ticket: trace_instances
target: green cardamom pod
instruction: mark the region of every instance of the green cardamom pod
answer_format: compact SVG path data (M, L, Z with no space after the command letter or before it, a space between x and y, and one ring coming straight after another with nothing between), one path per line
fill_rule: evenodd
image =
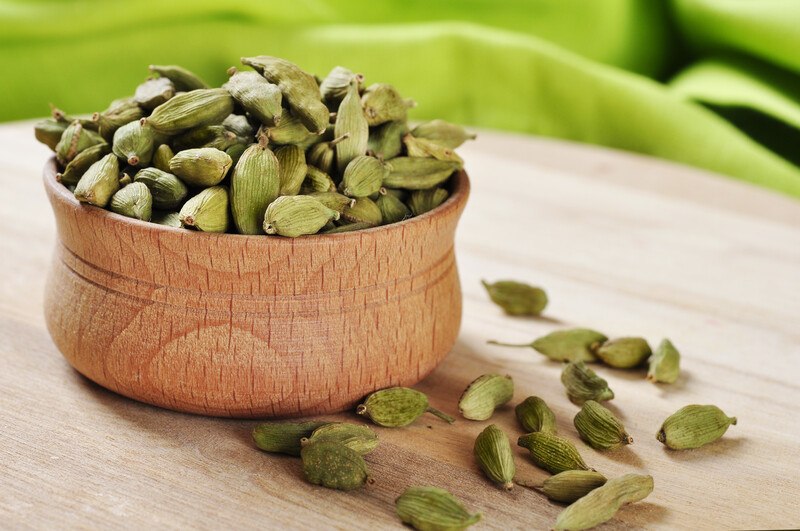
M158 169L165 172L169 172L169 162L175 154L168 144L160 144L155 150L153 155L152 162L153 166Z
M515 410L515 414L524 431L527 433L537 432L541 431L556 434L556 422L555 415L545 402L540 398L532 395L516 406Z
M445 182L459 167L457 163L450 161L443 161L431 158L403 157L395 157L389 163L390 173L384 180L383 186L394 188L401 188L409 190L423 190L438 186Z
M229 225L229 201L227 188L221 186L213 186L203 190L185 203L180 211L180 219L183 226L193 228L204 232L225 233Z
M388 168L383 162L376 158L364 155L360 155L351 160L344 171L341 186L343 194L354 198L371 196L380 190L383 180L388 174Z
M134 183L125 186L119 190L112 196L109 206L112 211L118 214L129 217L145 221L150 221L152 213L152 207L153 203L150 191L144 183Z
M257 56L241 59L243 64L250 66L260 73L271 83L278 86L284 98L293 112L301 121L309 131L319 134L323 133L329 121L329 112L326 106L322 103L320 91L315 78L289 61L280 58L268 56Z
M96 132L98 131L98 124L92 120L92 115L68 115L63 111L50 104L52 118L57 121L69 125L78 122L82 127L85 130Z
M376 226L382 224L382 215L380 210L376 203L367 197L358 198L342 212L342 218L347 221L353 223L367 223Z
M158 78L149 79L137 87L134 94L134 99L138 105L147 110L152 110L172 98L175 94L176 90L174 85L168 78L160 77Z
M430 211L441 205L448 198L449 194L444 188L432 188L424 190L414 190L410 195L408 202L408 206L414 215L418 216Z
M590 492L604 485L607 481L606 477L596 471L586 470L568 470L547 478L540 486L532 487L546 495L548 499L562 503L572 503L581 498Z
M356 410L357 414L366 416L379 426L390 427L402 427L410 424L426 412L430 413L452 424L455 420L448 415L430 406L426 395L416 390L404 387L393 387L374 392L368 396L364 402L358 406Z
M358 90L358 81L354 78L351 82L347 94L342 100L338 108L334 130L334 136L338 138L347 135L345 139L337 143L335 147L338 170L341 174L352 160L358 156L366 155L369 132L368 124L361 105Z
M471 515L459 500L446 490L434 487L409 487L395 501L397 514L401 521L419 531L457 531L465 529L479 522L483 516L479 513Z
M394 223L402 221L412 216L411 210L399 199L394 195L387 193L382 193L375 202L381 212L382 222L386 224Z
M318 428L308 437L301 439L301 445L311 444L323 441L339 443L355 451L361 455L365 455L373 451L378 445L378 438L376 433L372 429L365 425L361 425L343 422L335 422L324 425Z
M105 207L116 191L120 188L119 177L119 163L117 157L112 154L108 154L98 161L91 165L81 177L77 184L73 195L81 202L87 203L101 207Z
M569 470L591 470L584 462L577 449L571 441L550 433L540 431L521 436L518 440L518 445L529 450L532 459L537 466L553 474L557 474Z
M370 223L359 222L357 223L347 223L337 226L333 226L324 228L321 232L323 234L335 234L358 231L367 229L375 227Z
M233 162L230 156L225 152L215 148L197 148L180 151L169 160L169 171L190 185L207 187L216 185L224 179Z
M68 126L67 126L55 148L56 158L60 164L65 165L74 159L81 152L95 145L105 143L105 140L97 133L87 129L78 121L74 121Z
M395 158L402 152L403 146L403 138L409 130L406 121L392 121L370 129L368 141L368 152L383 160L389 160Z
M133 180L128 172L123 172L120 176L119 180L119 184L120 188L122 188L133 182Z
M231 132L242 142L251 143L256 131L245 115L231 114L223 120L222 125Z
M172 147L177 151L207 147L215 148L224 151L233 145L237 144L239 140L235 134L222 125L207 125L192 129L175 137L172 141Z
M416 106L416 101L403 99L399 93L392 85L379 83L368 86L360 100L369 126L376 126L391 121L401 121L406 119L408 109Z
M134 97L114 100L105 111L92 114L92 120L97 123L98 130L102 137L108 141L111 141L116 130L122 126L132 122L138 121L143 117L143 113L142 109Z
M332 178L326 173L311 165L307 165L307 173L300 191L301 194L306 194L306 195L315 193L336 192L336 185Z
M185 68L175 65L150 65L149 68L150 71L170 80L178 91L182 91L187 92L199 89L208 89L209 85L198 76Z
M682 408L667 418L655 438L669 448L676 450L691 449L700 447L713 442L722 437L731 425L737 425L737 417L729 417L717 407L712 405L689 405Z
M654 353L649 360L649 367L647 375L647 379L653 382L670 383L677 381L680 371L680 353L668 339L664 339L659 345Z
M238 72L234 67L227 71L231 78L223 86L243 108L262 123L270 126L279 123L282 113L282 94L280 88L266 80L263 76L251 71Z
M106 155L111 151L111 146L106 143L102 143L87 148L76 155L66 166L63 173L56 173L56 180L67 186L76 185L81 177L88 169L92 165Z
M626 431L623 425L610 410L593 400L587 400L574 418L574 425L580 436L591 447L599 450L614 449L633 443L633 439Z
M606 364L613 367L625 369L638 367L646 361L651 355L651 348L645 339L637 337L625 337L606 341L595 351L595 355L599 358Z
M566 530L574 531L589 529L599 525L613 518L621 506L643 500L652 492L654 485L652 476L646 475L628 474L623 476L609 480L603 485L593 490L573 503L559 514L554 527L555 531Z
M362 487L369 479L367 467L362 456L354 450L342 444L335 442L321 441L303 445L301 451L301 456L304 472L307 480L313 484L320 485L328 488L347 491Z
M327 174L331 174L336 169L334 165L335 155L335 146L342 141L349 138L349 132L339 137L329 141L316 143L309 148L306 154L308 164L312 165Z
M125 161L132 166L146 166L150 164L155 146L156 135L154 130L148 125L142 121L133 121L118 128L113 135L113 151L116 156Z
M345 96L352 80L355 78L360 85L363 81L363 76L360 74L356 74L344 67L340 66L335 66L320 84L319 89L323 99L327 103L333 105L337 108L339 103Z
M173 174L151 167L139 170L135 175L134 181L146 185L152 196L152 203L155 208L166 210L176 208L181 204L188 194L188 189L184 183Z
M508 437L497 425L491 424L480 433L474 442L474 454L480 468L490 480L508 490L512 490L515 471L513 455Z
M530 347L554 361L591 362L598 360L594 354L601 344L607 340L606 336L593 330L582 328L576 328L556 331L539 338L528 344L514 344L495 341L488 341L489 344L511 347Z
M329 423L324 421L306 421L302 422L270 422L259 424L252 432L253 439L257 447L266 452L287 454L294 456L300 456L301 450L301 440L311 436L315 430Z
M320 138L317 134L309 131L298 118L288 111L284 110L280 121L277 125L270 127L260 127L258 137L265 136L272 144L281 145L299 145Z
M406 151L409 157L428 157L446 161L458 162L459 168L463 168L463 159L451 149L440 145L430 140L415 137L410 134L403 136L403 142L406 148Z
M233 112L234 101L227 90L220 88L215 89L199 89L177 95L155 109L149 117L144 120L158 132L167 135L174 135L187 130L207 125L220 124L227 116Z
M280 174L278 158L267 146L259 144L252 144L242 155L231 175L230 201L232 217L235 225L240 233L251 235L263 233L263 222L267 208L280 194Z
M467 140L471 140L476 138L475 133L469 133L461 126L436 119L419 125L413 129L411 133L414 137L424 139L430 140L438 144L451 149L457 148Z
M298 194L307 174L307 165L304 151L301 147L294 145L286 145L278 148L275 153L279 163L280 177L280 194L285 196Z
M459 401L459 409L463 417L470 420L486 420L491 417L495 409L511 400L514 392L514 385L511 377L497 374L486 374L479 377L469 384L463 393Z
M315 192L308 195L320 201L325 206L340 213L340 214L355 203L354 199L335 192Z
M561 380L565 388L570 401L577 405L581 405L588 400L593 400L599 402L614 399L614 392L608 387L607 381L599 376L582 362L569 362L562 371Z
M170 212L156 211L154 210L151 217L151 222L157 224L175 228L182 228L182 224L180 218L180 214L177 212Z
M248 147L249 147L250 143L241 143L237 142L224 150L227 155L231 158L233 167L237 165L239 160ZM259 142L261 141L259 138Z
M340 215L338 211L328 208L312 196L281 196L271 203L266 210L263 228L267 234L275 234L287 237L296 237L304 235L317 233L328 221L338 219Z
M487 291L492 301L499 306L509 315L522 316L539 316L549 302L545 290L520 282L508 280L492 283L482 280L483 285Z
M52 150L55 151L64 131L68 128L68 124L51 119L46 119L35 123L34 130L35 137L38 141L47 146Z

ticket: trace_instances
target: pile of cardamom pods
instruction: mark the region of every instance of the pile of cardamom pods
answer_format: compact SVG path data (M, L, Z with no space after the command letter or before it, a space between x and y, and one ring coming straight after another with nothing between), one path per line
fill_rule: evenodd
M210 88L200 77L178 66L149 66L154 76L137 86L133 96L114 101L107 109L89 116L69 116L54 107L52 118L35 124L35 137L54 150L59 167L58 180L72 191L79 201L141 220L208 232L279 235L287 237L358 230L393 223L430 211L447 200L450 176L463 168L463 160L452 150L476 136L455 125L438 119L409 128L406 113L416 102L403 98L393 86L380 83L365 86L363 76L338 65L322 81L285 59L268 56L242 58L242 63L254 70L228 69L229 80L220 88Z
M514 412L523 432L516 443L529 451L532 463L553 475L541 483L518 477L510 439L497 424L489 424L477 437L472 450L479 469L495 485L509 491L517 484L537 490L553 502L568 505L557 517L554 530L587 530L611 519L623 505L643 500L654 490L653 476L632 473L609 479L586 464L574 442L557 433L556 415L542 398L531 395L515 406ZM680 352L666 339L653 354L644 338L608 339L605 335L588 329L578 328L554 332L523 346L530 346L555 362L566 362L561 377L568 399L580 408L572 421L579 438L596 451L614 451L634 442L622 423L613 412L599 403L615 398L606 381L585 365L599 360L614 368L635 369L649 360L648 380L661 383L674 383L679 377ZM344 422L309 421L261 423L252 434L260 450L300 456L307 481L339 490L353 490L372 482L364 456L378 447L378 435L366 425ZM483 519L481 513L471 514L453 494L436 486L410 486L395 500L396 512L401 521L421 531L463 530ZM668 417L654 437L672 451L697 448L718 440L737 421L714 405L687 405ZM451 424L456 420L430 405L427 395L411 388L397 387L374 391L356 408L356 412L382 428L406 427L428 412ZM497 409L514 399L514 381L509 375L483 374L467 385L457 404L461 417L474 421L488 421ZM547 294L540 288L514 281L482 282L492 300L511 316L539 316L547 304Z

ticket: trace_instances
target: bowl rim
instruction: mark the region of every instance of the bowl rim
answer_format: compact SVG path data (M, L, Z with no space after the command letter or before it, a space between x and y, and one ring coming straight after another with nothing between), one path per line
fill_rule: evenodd
M406 219L402 221L354 231L330 234L315 234L292 238L266 234L248 235L233 233L211 233L167 226L124 216L98 206L80 203L68 189L57 180L57 166L55 156L52 156L45 164L43 171L43 179L46 190L51 199L60 201L79 211L83 210L117 223L127 224L134 228L183 234L192 233L199 238L235 238L245 243L249 240L274 243L282 242L290 244L327 242L333 239L359 238L364 234L374 234L387 231L400 230L426 222L430 218L444 216L455 210L463 209L469 194L471 186L469 178L465 170L459 170L451 182L451 192L448 198L440 205L424 214Z

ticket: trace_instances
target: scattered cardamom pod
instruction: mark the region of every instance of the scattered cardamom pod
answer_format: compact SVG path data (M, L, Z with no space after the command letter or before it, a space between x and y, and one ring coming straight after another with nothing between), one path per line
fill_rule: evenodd
M207 125L220 124L227 116L233 112L234 101L228 91L222 88L216 89L197 89L177 95L155 109L150 116L143 119L158 132L167 135L174 135L190 129Z
M360 86L363 81L363 76L360 74L356 74L349 69L341 66L336 66L330 72L322 81L319 87L320 93L324 101L335 106L334 108L338 108L338 104L346 95L351 82L355 77Z
M414 216L419 216L434 209L444 203L450 194L444 188L432 188L424 190L414 190L411 194L408 201L408 205Z
M279 163L275 154L266 145L252 144L242 155L231 176L230 204L232 217L237 230L242 234L263 234L263 222L267 208L279 196L280 188L280 178Z
M483 285L487 291L492 301L503 309L507 314L517 316L539 316L546 306L548 301L546 293L540 288L520 282L508 280L491 283L481 280Z
M145 221L150 221L153 203L152 196L148 187L142 182L128 184L119 190L112 196L109 206L112 211L118 214L129 217Z
M515 471L515 466L512 452L508 437L497 425L491 424L480 433L474 442L474 454L480 468L490 480L508 490L512 490Z
M155 168L165 172L169 172L169 162L175 154L168 144L160 144L153 153L152 164Z
M614 399L614 392L608 387L607 381L599 376L582 362L568 362L562 372L561 381L565 388L570 401L577 405L581 405L588 400L593 400L599 402Z
M356 223L347 223L342 225L329 227L322 230L322 234L337 234L342 233L359 231L374 227L371 223L358 222Z
M139 121L144 115L143 111L135 98L131 97L113 101L106 110L92 115L92 120L97 123L99 132L102 137L108 141L112 141L115 131L124 125L135 121Z
M584 462L577 449L571 441L548 432L539 431L521 436L518 440L518 445L529 450L532 459L537 466L553 474L557 474L567 470L591 470Z
M272 144L279 145L298 145L318 137L318 135L309 131L298 118L289 111L284 110L280 121L277 125L270 127L260 127L258 136L265 136Z
M361 155L352 159L345 169L342 177L341 190L343 194L354 198L363 197L367 197L379 192L384 178L388 175L388 168L382 161L370 156Z
M428 157L444 161L451 161L457 163L459 168L463 168L464 160L451 149L440 145L430 140L417 138L410 134L403 136L403 142L406 148L406 151L409 157Z
M150 65L149 68L150 71L170 80L178 91L188 92L199 89L205 89L209 88L208 84L195 74L184 68L176 65Z
M77 184L81 177L88 169L92 165L106 155L111 151L111 146L106 143L102 143L87 148L76 155L66 166L63 173L57 173L56 177L57 181L67 186Z
M419 531L457 531L465 529L479 522L483 516L479 513L471 515L459 500L446 490L434 487L409 487L395 501L397 514L402 522L411 526Z
M682 408L667 418L655 438L669 448L676 450L691 449L697 448L716 441L724 435L730 425L737 425L737 417L729 417L717 407L712 405L689 405Z
M392 188L401 188L409 190L422 190L436 187L444 183L459 167L458 163L450 161L443 161L431 158L403 157L394 157L388 164L390 169L388 176L384 180L383 185Z
M445 147L453 149L457 148L467 140L471 140L476 138L475 134L469 133L461 126L449 123L442 120L437 119L419 125L412 130L411 134L415 137L430 140Z
M147 166L151 161L155 145L155 131L145 123L144 124L140 121L133 121L118 128L113 135L113 151L116 156L125 161L132 166Z
M354 199L335 192L316 192L309 194L327 207L340 213L340 214L355 203Z
M603 485L591 491L562 511L557 518L554 529L575 531L589 529L609 520L615 515L621 506L643 500L652 492L654 484L652 476L646 475L628 474L623 476L609 480Z
M225 151L232 146L238 144L239 140L234 133L229 130L225 126L221 125L206 125L191 129L179 135L172 138L172 146L177 151L199 148L215 148L221 151Z
M235 135L239 141L248 145L253 142L253 138L255 133L255 129L251 124L246 116L238 114L231 114L223 120L222 125L224 127Z
M56 157L58 162L63 165L67 164L75 158L81 152L95 145L105 143L105 140L97 133L87 129L78 121L74 121L64 130L55 148Z
M453 423L454 419L448 415L430 406L426 395L416 390L404 387L393 387L374 392L368 396L364 402L357 407L356 413L367 417L379 426L390 427L402 427L410 424L426 412L430 413L449 423Z
M381 83L375 83L366 88L361 98L361 104L369 126L376 126L391 121L402 121L406 119L408 109L416 106L416 101L404 99L392 85Z
M326 142L322 142L312 145L306 154L307 163L317 168L326 174L330 174L337 169L334 167L335 153L335 146L342 141L349 138L349 132L345 134Z
M532 395L516 406L515 410L515 414L521 426L526 433L538 432L540 431L556 434L556 422L555 415L545 402L540 398Z
M307 164L307 171L300 193L306 195L314 193L336 192L336 185L331 177L327 174L313 166Z
M459 401L459 409L464 418L472 420L486 420L491 417L495 409L511 400L514 392L514 385L511 377L497 374L486 374L479 377L469 384L463 393Z
M138 86L135 91L133 99L142 108L151 111L173 97L176 91L174 84L167 78L163 77L149 79Z
M347 491L362 487L369 479L366 463L359 453L345 445L336 442L320 441L302 445L301 456L304 473L309 482L329 488Z
M599 358L606 364L613 367L625 369L637 367L645 362L651 356L651 348L645 339L637 337L625 337L606 341L595 351L595 355Z
M395 158L402 152L403 146L403 138L409 130L405 121L392 121L373 128L369 131L368 146L368 151L377 157L383 160L389 160Z
M303 422L270 422L259 424L252 432L253 439L257 447L265 452L280 453L296 456L300 456L301 450L301 440L312 436L313 432L319 428L329 423L324 421L305 421Z
M355 158L366 153L369 133L368 124L361 105L358 90L358 79L352 79L346 95L342 100L338 108L333 136L339 138L346 135L346 138L335 145L337 163L339 172L343 173L350 162Z
M205 232L225 233L229 225L229 201L227 188L221 186L214 186L204 189L185 203L180 211L180 219L183 226L193 228Z
M279 165L280 185L280 195L294 195L298 194L307 174L307 167L304 150L297 145L286 145L278 148L275 152Z
M153 211L151 218L151 222L157 224L175 228L181 228L182 224L180 220L180 214L177 212L173 212Z
M372 429L365 425L361 425L343 422L334 422L319 427L308 437L301 438L301 445L310 444L322 441L329 442L335 442L347 446L361 455L365 455L373 451L378 445L378 438L376 433Z
M62 135L68 126L68 124L51 119L46 119L35 123L34 130L35 138L40 142L48 146L51 150L56 151L56 147L61 139Z
M142 183L147 186L152 195L152 203L155 208L168 210L179 207L188 194L188 189L184 183L173 174L152 167L142 169L137 172L134 177L134 181Z
M367 197L360 197L343 210L341 214L342 218L348 222L353 223L359 223L370 224L370 226L376 226L381 224L383 220L381 210L374 201Z
M169 161L169 171L190 185L207 187L217 185L224 179L232 165L232 158L223 151L215 148L196 148L179 151Z
M256 72L248 71L239 72L234 67L227 71L231 78L223 86L244 109L263 124L270 126L279 123L282 113L282 97L281 90Z
M554 475L546 479L541 485L535 486L527 485L543 493L550 500L562 503L573 503L595 489L605 484L607 480L603 475L595 471L589 470L568 470Z
M669 339L664 339L659 345L654 353L649 360L649 366L647 375L647 379L653 382L670 383L674 383L678 378L680 370L680 356L679 352L674 346Z
M288 237L295 237L318 232L328 221L339 219L340 215L338 211L330 209L312 196L282 196L270 203L266 210L263 227L266 234L277 235Z
M405 203L394 195L387 193L382 193L375 202L381 212L382 222L386 224L399 222L412 216L411 210L407 207Z
M530 347L554 361L565 362L576 362L580 361L591 362L598 360L594 354L601 344L606 341L607 337L593 330L582 328L576 328L556 331L539 338L528 344L513 344L489 340L488 344L510 347Z
M623 425L610 410L593 400L587 400L574 418L574 425L580 436L591 447L599 450L614 449L633 443L633 439L626 431Z
M119 163L117 157L112 154L108 154L98 161L92 164L81 177L77 184L73 195L81 202L90 204L101 207L105 207L113 195L120 188L119 177Z

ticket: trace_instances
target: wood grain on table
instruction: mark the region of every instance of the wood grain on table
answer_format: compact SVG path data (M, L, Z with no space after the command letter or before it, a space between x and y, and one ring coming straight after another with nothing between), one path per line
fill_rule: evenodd
M475 376L493 371L511 374L516 382L515 403L532 394L543 397L557 414L560 432L576 442L587 463L610 477L629 472L652 473L656 489L646 501L624 508L605 528L655 527L704 529L797 527L800 523L800 426L796 412L800 397L800 202L711 174L630 154L548 140L486 132L462 149L474 191L458 231L457 253L465 298L463 329L451 355L417 388L429 394L433 405L455 415L460 392ZM489 423L460 420L452 427L429 415L404 430L376 428L382 445L366 459L377 483L356 493L339 493L305 483L298 459L264 454L254 449L249 433L255 423L184 415L136 403L109 392L81 377L62 359L45 330L42 312L43 283L54 244L54 225L39 175L49 151L34 141L31 122L0 126L0 349L0 528L328 528L351 529L399 528L392 501L410 484L445 486L485 517L475 529L547 529L562 508L521 487L507 493L491 486L479 472L471 454L474 437ZM486 339L526 341L568 325L593 327L611 336L642 335L653 344L668 336L683 353L683 375L675 385L654 385L644 380L644 372L596 368L616 392L613 404L636 443L616 452L598 453L579 442L571 422L578 408L567 400L559 380L560 367L533 351L486 346ZM663 418L688 403L713 403L740 421L719 442L698 450L671 453L654 439ZM520 278L546 287L551 300L544 319L507 318L487 299L479 279ZM520 434L510 403L492 418L515 441ZM547 477L515 446L518 475L534 479ZM329 417L359 421L352 414Z

